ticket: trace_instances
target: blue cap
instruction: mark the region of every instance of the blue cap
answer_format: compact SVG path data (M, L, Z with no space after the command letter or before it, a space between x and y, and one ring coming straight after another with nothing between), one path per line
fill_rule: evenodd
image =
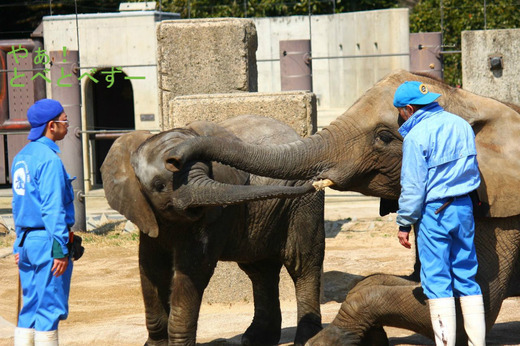
M31 126L31 129L28 136L28 140L36 140L41 137L42 137L47 123L51 120L60 115L64 110L62 105L58 101L50 99L42 99L37 101L28 109L27 114L27 118Z
M400 85L397 89L394 95L394 99L393 104L396 107L404 107L408 105L424 105L429 104L436 100L441 95L437 93L429 92L429 91L425 84L417 81L407 81Z

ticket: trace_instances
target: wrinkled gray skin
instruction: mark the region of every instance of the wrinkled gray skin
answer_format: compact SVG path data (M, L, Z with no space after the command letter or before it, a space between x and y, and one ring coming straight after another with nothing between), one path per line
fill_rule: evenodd
M400 192L400 175L403 139L398 132L398 112L392 103L395 91L404 81L417 80L426 84L430 91L442 94L438 101L445 109L466 119L475 130L479 165L482 181L479 193L484 204L488 206L487 213L477 216L475 241L479 265L477 279L483 291L488 329L494 324L503 300L507 295L508 285L514 273L518 273L520 240L520 196L517 192L520 187L520 151L517 146L520 135L520 115L517 107L451 87L437 80L403 71L398 71L387 76L364 94L355 104L323 130L310 137L283 145L257 146L213 138L199 138L185 142L171 151L164 165L174 171L193 158L216 160L255 174L286 179L328 179L333 182L332 189L357 191L367 195L396 200ZM368 344L381 345L388 342L382 326L395 326L413 330L429 337L433 336L428 309L420 283L390 275L376 275L361 281L347 296L335 320L321 332L309 341L309 345L345 345ZM464 343L465 333L459 320L458 327L459 343Z
M123 136L114 143L102 167L104 187L108 203L140 228L139 264L146 316L146 324L149 334L146 345L195 345L199 311L203 293L214 271L217 261L235 261L251 280L253 285L255 311L252 323L243 336L242 343L251 345L274 344L278 342L281 331L281 316L278 287L281 265L285 266L294 281L298 307L298 326L294 343L302 345L322 328L319 302L320 274L324 256L323 193L317 191L307 182L269 179L256 176L220 164L205 162L193 162L174 174L164 168L164 162L169 151L184 140L201 136L232 138L258 144L281 143L298 140L297 134L286 125L272 119L255 116L242 116L225 121L218 125L207 122L196 122L184 128L176 129L153 136L149 132L137 131ZM291 199L271 197L291 197Z

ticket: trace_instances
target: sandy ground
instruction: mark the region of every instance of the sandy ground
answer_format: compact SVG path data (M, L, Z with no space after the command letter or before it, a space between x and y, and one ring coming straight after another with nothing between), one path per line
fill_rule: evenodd
M105 242L96 242L94 247L86 244L86 252L83 258L75 264L70 301L70 317L60 324L60 344L65 345L143 345L147 337L137 264L137 240L129 240L128 234L123 242L114 237ZM398 244L393 216L378 217L378 203L376 199L351 194L327 198L326 207L326 224L327 234L323 281L322 315L324 326L332 321L355 278L377 272L402 275L411 273L415 259L413 251L405 249ZM205 294L198 327L197 342L201 344L238 344L241 336L251 321L253 312L252 295L249 281L234 263L220 262ZM9 248L4 247L0 253L0 345L12 345L14 325L16 318L17 271ZM504 301L501 312L495 325L488 335L488 345L520 345L520 297L513 297ZM294 336L296 323L296 307L292 283L286 272L282 272L280 286L283 315L283 329L280 344L290 344ZM386 328L391 345L434 345L430 340L406 330Z

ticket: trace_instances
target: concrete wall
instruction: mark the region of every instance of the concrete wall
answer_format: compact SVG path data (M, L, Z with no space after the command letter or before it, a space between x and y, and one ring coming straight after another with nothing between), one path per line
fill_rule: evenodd
M499 100L520 104L520 29L505 29L501 30L473 31L466 31L462 32L462 58L463 88L481 95L495 98ZM490 57L502 57L503 69L492 70L490 64Z
M280 80L279 40L308 39L312 32L313 76L313 92L317 95L319 109L335 108L346 109L369 88L385 75L394 69L409 69L409 30L407 8L313 16L309 25L309 16L300 16L246 19L229 18L168 21L169 25L155 29L161 19L176 18L176 14L158 14L152 11L142 11L100 14L78 14L81 74L87 72L92 68L122 66L127 76L144 76L145 80L133 80L135 119L136 129L160 129L163 121L161 117L169 114L168 103L178 95L256 91L272 93L281 91ZM76 15L44 17L45 50L77 49ZM83 108L84 127L91 122L88 106ZM142 121L140 114L155 114L155 121ZM247 40L247 45L240 46L240 39ZM86 83L81 83L84 96ZM239 28L233 28L233 23L239 23ZM84 106L90 101L84 97ZM159 86L164 92L158 95Z
M226 18L212 19L179 20L162 22L158 27L157 33L158 49L158 74L160 93L160 105L163 117L162 129L171 128L168 117L169 113L169 102L177 96L183 95L257 91L257 76L255 54L257 47L257 36L255 27L252 21L248 19Z
M253 18L258 34L258 90L262 92L273 92L280 91L280 61L264 61L271 59L279 59L279 40L309 39L311 31L313 82L313 90L318 96L319 108L347 108L368 89L387 74L396 69L409 69L409 30L408 9L394 9L313 16L309 25L309 16L299 16L268 18ZM332 59L321 59L328 57Z
M63 51L63 46L68 50L79 50L80 55L79 59L81 68L78 75L80 76L95 68L99 71L105 68L122 67L122 71L129 77L144 77L144 79L130 80L132 86L134 106L134 120L136 129L158 130L160 123L158 100L157 69L157 50L156 31L157 23L164 19L179 18L178 14L149 11L117 12L116 13L71 15L49 16L43 18L44 48L46 52L55 51ZM94 124L94 102L91 91L92 83L87 82L87 77L81 83L82 104L81 115L83 129L91 129ZM82 136L83 150L84 175L88 180L85 185L85 191L89 191L91 185L94 181L94 170L99 169L94 162L94 144L89 141L87 136ZM51 85L47 83L47 97L52 98ZM132 116L119 114L119 119L124 116ZM142 118L144 114L149 115Z
M302 137L309 136L317 131L317 115L315 94L309 92L298 91L294 92L268 93L244 93L201 95L179 96L170 102L170 115L173 127L181 127L195 120L221 121L231 117L246 114L261 115L277 119L289 125Z
M100 14L78 14L77 26L79 33L76 29L76 15L49 16L43 17L44 37L44 47L46 51L62 51L64 46L69 50L78 50L78 36L79 40L80 62L81 66L80 75L94 68L100 68L122 67L123 72L130 77L146 77L140 80L131 80L134 96L135 125L137 129L158 129L160 123L159 118L157 74L157 56L156 25L159 20L178 17L178 14L167 14L150 11L134 11L127 12ZM92 115L90 107L83 107L84 129ZM155 121L141 121L140 114L155 114ZM82 82L82 93L85 102L85 88L88 83ZM52 97L49 83L47 96Z

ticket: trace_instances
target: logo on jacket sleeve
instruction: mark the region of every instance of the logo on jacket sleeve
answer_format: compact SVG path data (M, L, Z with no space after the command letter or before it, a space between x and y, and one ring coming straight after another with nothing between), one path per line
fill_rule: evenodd
M24 166L23 166L19 168L14 172L13 181L13 191L18 195L25 195L25 187L27 180L27 174Z

